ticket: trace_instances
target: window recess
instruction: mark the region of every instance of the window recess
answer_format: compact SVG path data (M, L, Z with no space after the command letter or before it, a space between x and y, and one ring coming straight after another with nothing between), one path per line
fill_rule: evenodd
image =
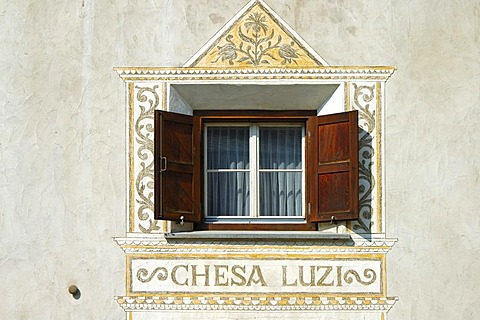
M310 111L291 111L273 112L251 111L246 112L198 111L192 117L163 111L155 111L155 218L195 223L196 229L225 230L316 230L316 223L323 221L358 219L358 116L356 111L318 117Z

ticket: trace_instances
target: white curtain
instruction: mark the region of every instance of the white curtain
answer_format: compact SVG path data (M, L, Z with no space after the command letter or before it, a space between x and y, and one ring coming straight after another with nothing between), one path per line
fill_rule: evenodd
M207 214L210 216L250 216L250 193L249 186L250 180L249 163L249 127L233 126L219 127L213 126L207 128Z
M302 127L260 127L259 132L259 212L260 216L302 216Z
M250 126L208 126L207 131L207 216L250 216L250 179L256 179L249 170L253 167L258 168L257 195L259 216L302 216L302 127L272 126L259 127L258 134L258 165L250 166L249 142L250 134Z

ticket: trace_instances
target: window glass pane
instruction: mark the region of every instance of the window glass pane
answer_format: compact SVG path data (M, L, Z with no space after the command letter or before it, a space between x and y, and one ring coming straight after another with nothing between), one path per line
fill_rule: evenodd
M259 172L259 216L302 216L302 172L272 172Z
M302 167L303 145L303 128L299 126L255 126L258 130L253 130L248 126L233 125L235 126L208 126L206 132L207 143L206 148L206 212L208 217L303 217L303 171ZM251 166L249 162L251 156L249 152L250 134L256 132L258 138L250 141L256 144L252 148L259 150L256 157L257 163ZM256 203L251 205L254 212L250 212L250 178L255 183ZM250 177L250 167L254 170Z
M249 187L249 172L207 172L207 193L208 197L207 202L207 206L208 216L247 216L250 214L249 207L250 200Z
M245 169L249 168L249 127L231 126L226 126L222 127L218 126L207 127L207 169Z
M302 127L260 127L259 132L259 169L302 169Z

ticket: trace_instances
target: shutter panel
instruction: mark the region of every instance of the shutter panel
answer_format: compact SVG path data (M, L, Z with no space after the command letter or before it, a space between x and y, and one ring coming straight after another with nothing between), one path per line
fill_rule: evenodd
M358 187L359 183L358 168L358 111L352 111L343 113L311 118L308 125L309 129L308 164L310 180L309 184L310 196L310 221L315 222L358 219Z
M198 193L194 188L198 189L199 175L199 162L195 160L196 127L199 126L194 121L194 117L175 113L157 110L155 113L155 218L159 219L192 222L199 222L201 218L199 207L199 197Z

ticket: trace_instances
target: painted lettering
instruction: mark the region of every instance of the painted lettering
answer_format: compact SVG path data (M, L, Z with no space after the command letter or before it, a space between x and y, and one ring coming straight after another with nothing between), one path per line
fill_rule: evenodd
M209 280L209 269L210 265L204 265L204 273L198 273L197 270L197 265L192 265L191 268L191 274L192 286L197 286L197 277L204 277L204 286L208 286L210 285Z
M299 277L300 285L303 286L315 286L315 266L310 266L310 282L306 282L304 278L304 272L303 270L304 266L299 266Z
M172 282L180 286L184 286L188 285L188 279L185 275L184 277L184 281L183 282L179 282L177 276L178 269L182 268L183 270L184 268L187 273L188 271L188 266L186 265L177 265L172 268L171 275Z
M323 274L317 282L316 286L333 286L334 284L334 282L333 279L331 283L325 283L325 281L330 274L332 272L333 268L332 266L317 266L317 271L319 271L323 269L325 270Z
M227 272L228 272L229 266L227 265L214 265L215 273L215 286L228 286L228 279L226 274L224 273Z
M267 284L264 279L262 274L261 269L259 265L254 265L251 272L250 276L246 285L249 286L251 286L252 282L255 284L257 284L261 283L262 286L267 286ZM256 275L256 280L255 278Z
M287 266L282 266L282 286L297 286L297 280L291 283L288 283L287 270Z
M337 286L342 286L342 266L337 266Z
M298 272L298 277L296 278L289 276L289 270L288 266L282 266L282 286L296 286L309 287L318 286L316 287L325 286L335 286L335 279L331 279L330 275L332 274L333 268L332 266L316 266L312 265L310 266L297 266ZM295 274L294 272L291 273Z
M139 268L136 274L137 280L142 283L148 283L152 281L162 282L162 286L195 287L218 287L265 287L269 286L276 287L289 287L293 290L304 288L325 288L324 291L329 292L333 289L326 287L342 287L346 290L353 286L367 286L374 285L378 280L377 271L371 268L356 269L339 265L322 265L310 264L302 265L297 263L290 265L264 265L258 264L240 265L218 264L172 264L170 268L162 266L154 268L150 271L145 268ZM281 271L281 279L279 276Z
M246 280L245 276L244 276L246 272L246 268L245 266L235 265L232 268L232 274L231 285L240 286L245 286L246 284ZM241 274L240 272L241 270Z

